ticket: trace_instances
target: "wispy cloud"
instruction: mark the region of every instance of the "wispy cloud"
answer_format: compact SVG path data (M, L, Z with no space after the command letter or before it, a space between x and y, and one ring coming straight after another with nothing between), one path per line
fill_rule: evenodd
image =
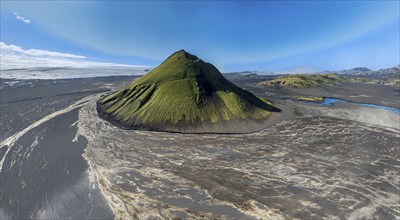
M54 52L44 50L32 49L25 50L18 46L10 44L10 45L5 44L4 42L0 42L1 50L2 51L7 51L16 53L20 53L25 55L34 56L39 56L58 57L66 58L79 59L83 59L87 58L85 56L70 54L66 53Z
M15 15L16 19L20 20L21 21L28 24L30 23L30 20L22 16L15 12L12 13Z
M24 49L18 46L4 43L5 42L0 42L0 53L1 57L0 64L0 69L28 68L41 67L146 67L144 66L134 65L130 65L111 63L101 62L97 62L88 58L84 56L66 53L57 52L35 49Z

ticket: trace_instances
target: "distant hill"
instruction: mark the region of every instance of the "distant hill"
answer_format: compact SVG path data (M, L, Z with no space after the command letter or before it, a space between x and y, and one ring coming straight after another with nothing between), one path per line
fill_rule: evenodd
M196 133L226 133L249 132L261 129L265 119L274 111L279 111L262 99L245 90L238 87L229 81L211 64L205 62L193 55L182 50L173 54L160 65L126 87L100 99L97 104L99 116L118 126L129 129L165 131Z
M400 75L400 65L398 65L396 66L391 68L381 69L377 71L376 71L372 74L377 75L383 75L395 77L399 77Z
M400 65L397 65L397 66L390 68L381 69L377 71L371 70L367 68L363 67L359 67L348 70L334 71L328 71L322 72L319 74L334 73L342 75L354 75L361 76L366 75L366 76L370 75L374 76L385 75L396 75L400 74Z
M344 82L347 80L346 79L336 74L294 74L292 75L286 75L277 77L271 80L265 81L259 84L265 86L282 87L306 88L308 88L318 87L322 86L335 84Z
M229 75L234 76L232 75L248 76L256 76L269 75L273 75L276 73L264 71L242 71L240 72L232 72L224 73L224 75Z
M382 85L395 86L399 86L400 84L400 65L397 65L397 66L390 68L381 69L376 71L370 70L366 68L360 67L362 68L356 68L351 70L347 70L335 72L349 79L349 82L358 83L362 83Z
M354 68L349 70L344 70L340 72L340 74L344 74L357 75L368 75L373 73L374 71L370 69L363 67L356 67L358 68Z

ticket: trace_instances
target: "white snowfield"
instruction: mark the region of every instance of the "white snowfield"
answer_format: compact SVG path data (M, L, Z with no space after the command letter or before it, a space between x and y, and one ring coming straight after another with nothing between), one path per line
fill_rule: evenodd
M139 66L137 67L88 67L82 68L60 67L44 67L21 69L9 69L0 71L0 78L7 79L63 79L86 78L98 77L121 76L127 76L142 75L146 73L151 68L144 66Z

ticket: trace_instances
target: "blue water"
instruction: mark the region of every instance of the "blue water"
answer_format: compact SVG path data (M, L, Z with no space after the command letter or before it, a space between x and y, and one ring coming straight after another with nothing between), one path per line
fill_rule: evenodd
M292 100L293 101L303 102L305 103L321 105L326 106L333 106L335 103L342 102L350 103L355 104L362 106L377 108L382 109L395 113L400 114L400 109L398 108L389 107L380 105L363 103L351 101L340 99L328 97L323 97L323 101L322 103L310 101ZM280 99L285 99L285 98L278 96L269 96L265 94L256 94L258 95L266 97L268 97Z
M330 98L326 97L328 98L324 98L324 100L321 104L325 106L331 106L338 102L343 102L355 104L362 106L377 108L387 110L395 113L400 114L400 109L391 107L384 106L373 104L362 103L350 101L339 99L334 98Z

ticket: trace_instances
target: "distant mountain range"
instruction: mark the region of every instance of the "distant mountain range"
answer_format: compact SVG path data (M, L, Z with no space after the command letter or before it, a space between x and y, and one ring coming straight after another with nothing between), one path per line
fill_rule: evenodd
M388 76L391 75L399 75L400 73L400 65L398 65L396 66L391 68L381 69L376 71L363 67L359 67L348 70L336 71L326 71L321 73L333 73L349 75L373 75L377 76L384 75Z
M387 75L396 75L398 77L400 74L400 65L397 65L397 66L390 68L385 69L381 69L377 71L376 70L376 74Z
M383 85L396 86L400 85L400 65L390 68L382 69L375 71L369 69L364 67L359 67L348 70L336 71L328 71L312 74L296 74L282 75L266 81L260 83L260 85L269 86L287 86L299 88L308 88L334 84L346 82L355 83L359 83L376 84Z
M314 73L312 74L328 74L333 73L346 75L363 76L369 75L374 76L380 76L378 75L387 76L391 76L393 77L400 74L400 65L397 65L397 66L389 68L377 70L377 71L369 69L365 67L358 67L351 69L347 70L333 71L326 71ZM271 72L249 71L241 71L243 72L238 72L226 73L226 75L237 76L243 76L254 77L258 75L288 75L286 74L277 73Z

